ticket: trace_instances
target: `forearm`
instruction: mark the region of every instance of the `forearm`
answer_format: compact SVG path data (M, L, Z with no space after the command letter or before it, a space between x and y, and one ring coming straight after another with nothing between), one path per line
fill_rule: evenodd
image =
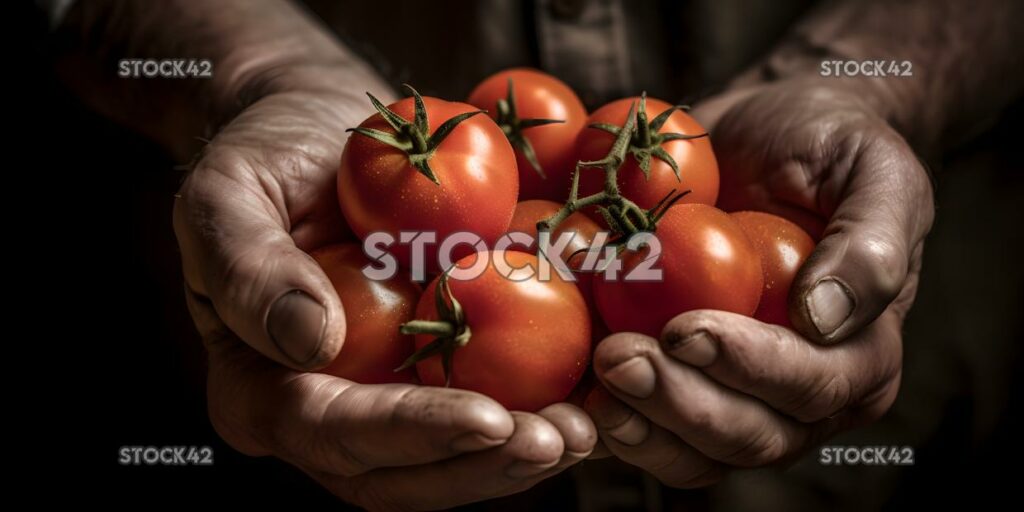
M98 111L151 137L180 158L188 158L200 145L199 139L211 137L218 127L256 99L281 90L352 87L360 91L381 86L378 78L332 36L289 3L279 0L228 0L216 2L194 2L183 0L156 2L98 1L77 1L55 36L58 73L76 94ZM118 60L127 58L161 59L166 58L209 59L212 64L211 78L125 78L118 75Z
M972 2L957 0L912 0L897 2L879 0L827 2L798 25L790 37L756 68L737 81L742 83L821 75L822 60L863 60L907 61L912 64L913 77L822 77L823 80L840 81L857 88L915 148L927 154L941 151L973 134L1024 90L1024 69L1018 59L1024 36L1017 25L1024 16L1024 4L1014 0L991 0Z

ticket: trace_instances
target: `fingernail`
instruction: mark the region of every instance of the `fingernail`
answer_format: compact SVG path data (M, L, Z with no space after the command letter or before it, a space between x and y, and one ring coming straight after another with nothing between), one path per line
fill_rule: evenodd
M604 372L604 378L618 390L634 397L642 399L650 396L654 392L656 376L654 370L648 359L643 356L636 356Z
M476 432L470 432L459 436L453 439L450 445L453 451L462 452L477 451L496 446L502 444L506 440L491 438Z
M616 427L606 430L606 433L621 443L631 446L636 446L646 440L649 432L649 424L646 419L634 412L624 423Z
M557 461L547 464L525 461L520 461L512 463L506 468L505 472L508 477L515 479L521 479L537 475L546 471L558 463Z
M805 302L810 317L816 328L822 336L828 337L837 331L852 313L855 305L852 293L845 284L834 278L825 278L818 282L806 297Z
M299 290L294 290L281 296L271 307L267 320L267 329L272 342L291 360L300 365L308 363L319 353L326 322L326 309L309 295Z
M718 340L705 331L699 331L685 336L678 333L671 333L665 342L666 351L677 359L690 365L702 368L709 366L714 363L718 355Z

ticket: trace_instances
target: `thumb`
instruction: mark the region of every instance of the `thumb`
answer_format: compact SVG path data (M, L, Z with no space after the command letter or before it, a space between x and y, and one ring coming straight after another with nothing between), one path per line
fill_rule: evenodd
M933 221L934 213L931 183L924 169L912 151L897 134L885 132L862 138L846 160L848 165L836 164L821 186L819 197L824 210L833 212L820 242L797 276L790 295L790 315L795 327L812 340L825 344L838 342L875 320L902 291L911 268L911 259L919 256L919 248Z
M316 369L331 362L342 346L346 330L345 319L340 301L328 279L313 259L297 247L285 227L286 222L255 174L240 170L215 170L208 166L194 171L178 194L173 213L174 228L181 248L186 285L195 293L210 300L217 314L227 327L260 353L289 367L300 370Z

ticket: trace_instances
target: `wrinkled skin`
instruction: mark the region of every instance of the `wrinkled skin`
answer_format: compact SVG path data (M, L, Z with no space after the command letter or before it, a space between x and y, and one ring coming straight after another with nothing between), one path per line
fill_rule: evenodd
M267 95L246 109L209 144L180 191L174 210L174 227L181 248L189 308L209 353L208 406L213 426L231 446L251 456L275 456L297 466L341 498L373 510L439 509L520 491L588 456L597 440L591 420L576 406L557 403L533 414L508 411L489 398L467 391L401 384L367 385L309 371L323 367L338 354L346 335L343 307L330 282L306 251L347 237L335 195L335 176L344 143L344 129L371 114L360 92L338 93L324 86Z
M734 92L701 105L694 114L712 130L722 172L721 206L727 210L761 210L787 217L821 240L796 278L790 304L796 331L735 314L706 310L682 314L669 321L658 339L633 333L617 333L600 342L594 357L595 372L603 385L589 395L586 405L608 450L627 462L645 468L667 485L686 488L707 485L719 480L730 468L759 466L792 460L837 432L877 420L890 407L898 391L902 364L901 326L917 291L923 240L933 221L932 191L927 174L902 138L859 99L858 91L810 80Z

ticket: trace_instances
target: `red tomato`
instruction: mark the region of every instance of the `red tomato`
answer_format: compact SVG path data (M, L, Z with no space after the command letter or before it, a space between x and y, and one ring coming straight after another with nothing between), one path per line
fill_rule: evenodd
M618 172L618 183L621 195L633 201L642 208L649 209L672 191L691 191L678 202L714 205L719 192L719 176L717 163L708 137L685 140L672 140L641 148L635 136L629 154ZM639 109L639 96L614 101L593 112L587 122L587 127L580 133L577 143L577 159L584 161L602 160L607 154L615 138L613 134L589 126L596 123L622 126L634 101ZM705 134L705 129L687 113L676 110L655 133L661 134L676 133L687 135ZM651 150L661 147L678 165L681 180L677 178L671 166L662 159L652 155L650 161L650 176L646 179L633 150ZM584 169L580 176L580 197L601 191L604 186L604 174L597 169ZM646 110L649 123L672 106L663 101L647 97Z
M764 287L759 305L754 317L764 322L791 327L788 314L788 296L791 285L802 264L809 257L815 246L811 237L797 225L783 218L767 213L751 211L742 211L729 214L745 232L759 253L762 264L764 277Z
M547 199L562 201L567 197L575 164L575 139L583 128L587 115L584 105L568 85L550 75L533 69L517 68L499 72L487 78L473 90L466 102L484 110L502 126L516 150L520 183L520 199ZM498 101L507 99L509 79L513 83L515 117L503 116L498 107ZM535 154L537 163L546 177L542 177L526 155L529 149L524 147L523 140ZM530 119L551 119L565 122L529 127Z
M336 359L320 372L367 384L398 382L415 382L415 376L411 369L400 372L394 372L414 350L413 337L400 334L399 325L412 319L413 309L420 294L418 287L409 281L397 277L384 281L371 280L363 275L362 268L370 263L359 244L338 244L315 250L310 254L321 267L333 285L343 305L347 327L345 342Z
M662 279L655 281L627 281L624 276L639 265L651 253L649 248L622 253L623 271L616 280L605 280L599 275L594 278L594 298L607 326L614 332L631 331L657 337L666 323L680 313L698 309L715 309L750 315L756 311L763 284L761 264L756 249L738 224L724 212L704 204L685 204L671 207L658 223L655 234L661 246L661 253L655 265L662 270Z
M580 379L588 363L591 345L589 315L583 297L573 283L560 279L556 272L550 281L541 281L536 276L520 281L508 280L495 267L493 258L504 257L511 267L538 266L536 255L513 251L489 251L466 257L456 263L459 268L470 268L478 256L488 258L488 265L482 276L468 280L448 279L451 295L461 304L471 335L466 345L455 349L451 362L451 386L487 394L510 410L535 411L566 398ZM441 354L417 362L417 371L423 384L439 386L445 385ZM435 290L440 279L435 279L423 293L416 310L416 319L435 320L440 319L435 302ZM419 334L415 336L416 348L420 349L435 340L435 336Z
M578 269L587 255L580 250L589 249L601 227L595 221L577 211L565 219L552 234L552 243L563 233L576 233L561 255L562 259L566 262L570 269ZM543 200L529 200L518 203L508 232L522 232L528 234L536 240L538 235L536 227L537 222L549 218L559 211L562 205L551 201ZM597 310L593 301L592 288L593 272L574 272L576 283L592 312ZM537 249L536 243L522 251L536 254ZM595 325L595 331L601 331L603 326ZM595 314L594 320L599 320Z
M461 122L441 141L427 161L439 183L434 183L414 165L409 153L368 136L352 133L345 147L338 176L338 193L341 210L353 231L362 239L372 232L387 232L399 240L399 231L435 231L438 243L454 232L467 231L480 236L489 246L506 232L517 200L518 182L514 152L500 128L486 116L476 115ZM441 124L457 115L477 110L469 105L425 97L424 101L429 134L433 134ZM393 112L408 121L414 120L414 99L406 98L389 106ZM395 131L378 112L359 126L393 135ZM390 249L402 265L409 266L411 250L409 245L396 243ZM428 270L438 270L436 246L428 246L426 262ZM474 253L472 246L459 245L453 255L453 259Z
M576 233L561 255L564 261L569 262L568 258L582 249L589 249L597 233L602 230L598 224L588 217L578 212L572 214L563 221L552 234L552 244L556 238L564 233ZM536 224L540 221L551 217L561 209L561 204L546 200L526 200L518 203L514 212L508 231L525 233L536 239L538 235ZM536 244L526 249L515 249L532 253L536 253ZM584 255L579 253L576 258Z

